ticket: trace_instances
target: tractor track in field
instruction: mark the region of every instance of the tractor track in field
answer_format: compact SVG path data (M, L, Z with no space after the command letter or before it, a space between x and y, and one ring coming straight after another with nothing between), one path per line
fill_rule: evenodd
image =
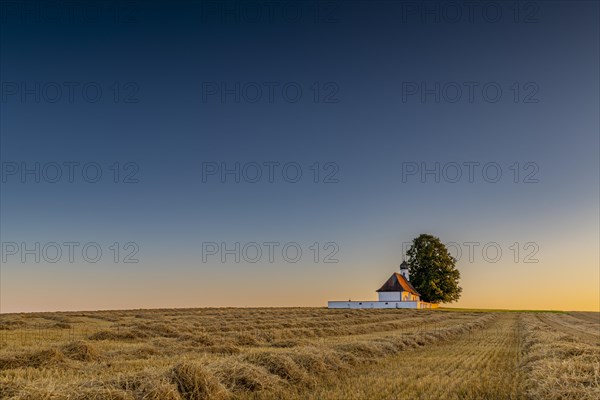
M542 322L548 326L557 330L560 332L572 335L582 340L596 345L600 344L600 331L596 333L585 329L581 329L574 325L563 322L553 316L543 314L539 314L535 316Z
M600 313L584 312L569 312L568 315L570 315L578 319L596 324L600 327Z

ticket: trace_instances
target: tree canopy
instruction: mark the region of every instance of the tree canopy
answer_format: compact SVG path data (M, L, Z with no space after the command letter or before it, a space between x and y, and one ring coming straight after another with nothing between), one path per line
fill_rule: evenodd
M441 242L439 238L428 234L422 234L414 239L411 246L407 252L407 263L409 264L410 282L421 295L421 300L433 303L449 303L459 300L462 289L459 285L460 273L455 267L456 259L450 255L445 245Z

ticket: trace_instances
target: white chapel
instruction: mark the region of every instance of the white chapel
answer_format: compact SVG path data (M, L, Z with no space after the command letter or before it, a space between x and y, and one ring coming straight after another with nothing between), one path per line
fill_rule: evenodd
M390 278L377 290L378 296L378 301L328 301L328 308L349 308L353 309L374 308L410 308L414 309L437 308L437 304L428 303L420 300L420 295L410 282L409 268L407 263L404 260L400 266L400 272L394 272Z

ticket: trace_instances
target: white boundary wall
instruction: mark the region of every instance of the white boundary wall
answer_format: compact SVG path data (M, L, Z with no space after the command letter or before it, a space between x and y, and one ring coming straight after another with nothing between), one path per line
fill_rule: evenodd
M430 308L428 303L423 302L419 301L390 301L386 302L382 301L328 301L328 308L333 309L353 309L390 308L410 308L414 309L421 308Z

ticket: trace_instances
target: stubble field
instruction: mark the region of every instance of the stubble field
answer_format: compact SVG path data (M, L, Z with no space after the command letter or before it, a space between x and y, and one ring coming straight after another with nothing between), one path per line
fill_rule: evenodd
M0 399L156 399L173 400L222 399L600 399L600 313L501 312L474 310L332 310L317 308L273 308L269 309L182 309L13 314L0 315Z

